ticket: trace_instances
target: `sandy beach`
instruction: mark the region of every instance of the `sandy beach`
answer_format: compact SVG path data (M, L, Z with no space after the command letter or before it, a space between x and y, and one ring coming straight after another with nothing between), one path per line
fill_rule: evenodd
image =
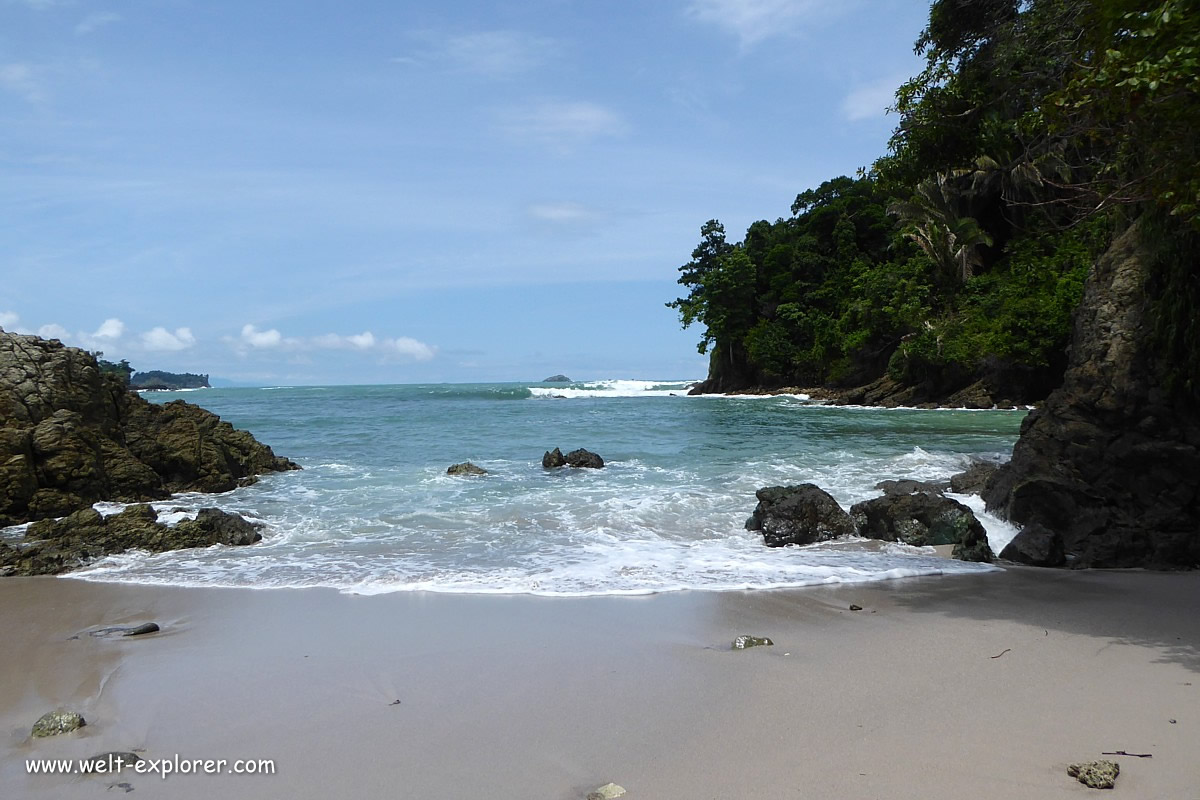
M36 578L0 580L1 797L86 798L136 791L165 798L578 798L610 780L628 789L628 798L1066 798L1094 793L1065 775L1066 764L1121 749L1153 758L1116 757L1122 771L1113 795L1142 799L1195 797L1200 776L1200 574L1010 570L1002 573L759 592L689 592L639 597L557 598L406 593L359 597L326 590L181 589ZM274 775L29 775L27 758L80 758L132 749L148 759L271 759ZM80 711L89 724L75 733L35 741L28 732L40 714L57 707ZM144 637L111 639L89 636L88 628L156 620L164 630ZM775 646L733 652L729 642L740 633L770 636Z

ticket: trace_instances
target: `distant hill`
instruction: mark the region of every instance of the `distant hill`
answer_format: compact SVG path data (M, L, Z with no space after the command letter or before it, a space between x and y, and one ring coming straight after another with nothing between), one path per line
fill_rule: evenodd
M166 390L200 388L210 388L209 378L208 374L174 373L155 370L151 371L134 373L129 380L129 386L134 389L155 390Z

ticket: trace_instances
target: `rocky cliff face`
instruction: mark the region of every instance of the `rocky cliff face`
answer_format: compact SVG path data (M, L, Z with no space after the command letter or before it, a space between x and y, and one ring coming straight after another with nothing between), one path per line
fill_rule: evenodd
M1025 420L1012 460L992 477L983 494L987 504L1024 528L1002 557L1050 566L1064 564L1075 567L1189 567L1200 565L1200 409L1168 392L1158 377L1161 373L1153 343L1153 298L1148 290L1154 256L1140 226L1135 225L1118 238L1092 271L1075 319L1070 360L1063 385Z
M134 501L161 499L177 491L228 491L264 472L299 468L292 462L274 455L271 449L208 411L180 401L155 406L125 389L117 380L102 375L93 356L55 341L0 331L0 525L67 515L101 500Z

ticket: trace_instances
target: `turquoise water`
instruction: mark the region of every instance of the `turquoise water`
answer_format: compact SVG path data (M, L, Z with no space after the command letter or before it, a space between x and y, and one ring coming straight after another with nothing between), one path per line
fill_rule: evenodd
M986 570L904 546L848 541L801 548L770 549L743 526L759 486L815 482L845 506L878 495L873 485L884 478L943 479L964 468L972 458L1007 458L1024 413L1007 411L935 411L824 407L797 397L685 397L687 382L605 381L558 388L540 384L238 388L147 395L156 402L182 398L210 409L304 466L304 471L264 476L258 484L221 495L182 495L156 506L165 512L216 505L264 522L264 542L248 548L214 548L153 555L131 553L104 560L75 576L90 579L172 584L268 587L325 586L361 593L415 590L583 595L778 587ZM540 456L557 445L565 452L583 446L605 457L604 470L543 470ZM467 459L490 471L488 476L464 478L446 476L446 466ZM1012 533L995 520L984 518L991 534L1000 541Z

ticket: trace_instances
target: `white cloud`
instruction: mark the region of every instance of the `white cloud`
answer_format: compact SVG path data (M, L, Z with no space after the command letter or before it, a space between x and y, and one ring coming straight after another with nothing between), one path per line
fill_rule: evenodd
M29 102L37 103L45 100L45 95L36 76L36 69L28 63L8 63L0 66L0 89L19 95Z
M11 332L20 324L20 316L14 312L7 311L5 312L0 312L0 327Z
M620 136L628 132L628 125L618 113L599 104L588 102L547 102L524 108L508 110L503 116L502 126L512 136L522 139L529 139L564 148L600 137Z
M277 329L271 329L264 331L258 331L254 325L245 324L241 332L241 342L255 348L272 348L277 347L283 343L283 337Z
M321 348L338 349L354 348L363 350L373 348L376 344L376 338L369 330L359 334L344 336L333 334L327 334L316 337L312 340L314 345Z
M692 0L687 9L688 14L699 21L717 25L728 30L737 36L745 48L772 36L793 33L804 23L819 17L844 11L853 4L846 0Z
M349 350L367 353L374 353L387 357L399 356L424 361L433 358L436 353L436 348L410 337L380 338L370 331L348 335L343 335L332 333L306 338L285 337L276 329L261 331L251 325L245 325L239 338L226 337L227 341L244 356L246 345L255 348L280 348L291 352L294 359L301 359L295 363L310 363L311 359L304 355L303 351L317 349Z
M46 339L58 339L64 342L71 338L70 334L65 328L60 325L55 323L40 326L37 331L37 335Z
M90 334L90 338L114 340L120 338L123 334L125 329L125 325L120 319L114 318L110 318L105 320L95 332Z
M119 14L111 12L99 12L90 14L75 26L75 33L80 36L89 34L102 27L120 20L121 16Z
M902 75L891 75L875 82L857 87L846 96L841 105L843 116L851 122L883 117L887 109L894 104L895 91L907 78Z
M185 327L177 328L173 333L162 326L158 326L140 335L143 347L146 351L177 351L189 348L195 344L195 338L189 328Z
M403 356L422 361L431 360L434 356L436 351L433 347L410 337L399 337L394 339L386 339L381 343L385 350Z

